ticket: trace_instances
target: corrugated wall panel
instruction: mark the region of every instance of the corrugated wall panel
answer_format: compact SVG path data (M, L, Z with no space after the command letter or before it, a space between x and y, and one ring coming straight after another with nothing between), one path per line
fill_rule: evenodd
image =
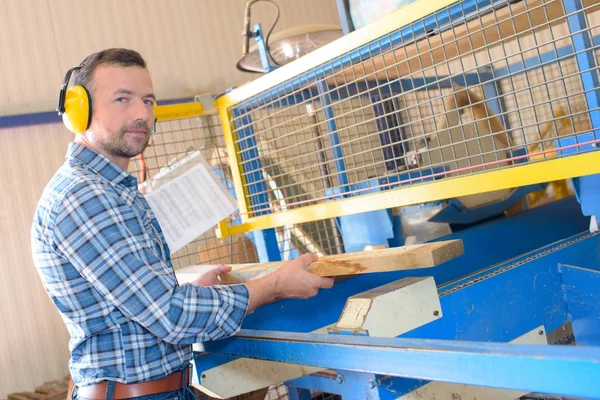
M152 73L156 91L160 99L189 97L202 92L218 93L228 87L241 84L255 76L238 72L234 67L240 55L244 0L158 0L154 1L140 0L0 0L0 71L4 72L0 84L0 116L53 110L56 106L58 90L67 69L78 64L87 54L108 47L120 46L138 49L147 60ZM57 312L44 291L31 260L29 234L33 212L44 186L64 159L67 144L73 138L61 124L0 130L0 299L0 400L12 392L29 390L45 381L60 378L67 373L68 349L68 335ZM278 29L312 23L326 23L339 24L334 0L277 0L282 12ZM253 20L268 28L274 14L268 5L260 4L253 9Z
M0 130L0 238L0 322L0 399L17 390L32 390L32 385L63 376L67 373L68 348L68 334L57 312L44 291L32 262L29 235L33 213L42 190L54 172L63 163L67 143L73 138L60 124L40 126Z
M87 1L73 0L0 0L0 70L4 72L0 84L0 116L52 110L56 107L57 91L67 69L78 64L89 53L109 47L127 47L136 49L145 57L151 70L159 99L191 97L202 92L219 93L229 87L241 84L256 77L236 70L235 65L241 54L241 34L245 0L179 0L175 1L119 0ZM334 0L277 0L282 12L276 31L305 24L327 23L340 25ZM259 3L253 7L253 21L262 23L265 30L269 28L275 13L268 3Z

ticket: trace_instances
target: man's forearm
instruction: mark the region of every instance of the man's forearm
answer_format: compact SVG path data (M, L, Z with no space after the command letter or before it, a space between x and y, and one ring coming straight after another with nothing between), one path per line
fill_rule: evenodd
M252 313L256 308L274 301L281 296L280 295L277 289L277 275L269 275L265 277L245 283L249 293L249 304L247 313Z

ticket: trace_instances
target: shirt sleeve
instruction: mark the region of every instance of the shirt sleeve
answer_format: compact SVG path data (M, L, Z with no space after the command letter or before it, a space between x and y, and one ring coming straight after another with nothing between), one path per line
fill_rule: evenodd
M108 301L128 318L141 325L166 342L174 344L188 344L231 336L239 331L248 306L248 289L243 285L200 287L188 284L179 286L172 275L172 269L159 258L155 250L153 240L148 240L148 233L144 233L143 223L131 206L127 205L116 193L112 193L95 183L87 183L76 186L65 198L56 213L53 235L56 248L60 255L68 259L81 275Z

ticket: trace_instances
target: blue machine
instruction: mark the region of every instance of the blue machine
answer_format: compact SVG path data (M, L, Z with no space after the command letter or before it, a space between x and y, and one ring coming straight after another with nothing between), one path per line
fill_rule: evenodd
M575 76L582 88L588 127L554 139L552 149L534 152L523 142L506 150L511 163L505 169L587 154L597 154L600 140L600 80L596 63L596 40L589 29L589 7L580 0L561 0L558 15L545 12L543 22L527 17L534 14L539 2L517 2L498 0L420 1L395 12L399 18L439 3L435 11L389 32L288 79L278 76L275 88L270 81L251 97L244 88L224 101L228 125L236 132L229 151L237 151L245 186L235 194L251 207L255 221L271 214L259 148L261 125L254 120L253 109L263 113L312 101L321 105L321 124L328 134L332 185L324 185L325 205L308 210L316 214L352 198L395 191L424 200L416 203L395 198L399 204L443 208L431 221L465 226L437 240L462 239L464 255L430 269L361 275L344 281L308 300L285 300L263 307L245 318L242 331L231 339L197 344L195 351L196 382L207 392L226 398L272 385L285 384L291 399L311 399L310 390L341 395L343 399L515 399L531 392L591 399L600 397L600 239L595 218L600 214L600 177L597 166L578 177L575 164L569 171L549 171L547 181L512 176L514 187L484 183L493 190L516 188L506 199L471 210L454 197L485 192L466 180L451 180L466 185L463 191L446 184L447 195L436 193L428 197L420 193L418 187L433 187L452 173L473 169L468 175L494 176L484 167L505 162L501 159L456 167L467 157L456 157L411 170L408 146L422 146L410 136L397 99L403 93L481 85L487 106L499 116L511 142L519 131L508 126L510 118L499 81L505 77L524 76L523 88L512 88L513 101L533 92L537 84L528 81L527 73L567 59L574 60ZM491 15L499 32L508 26L496 22L522 18L518 23L541 24L563 18L572 42L565 44L556 40L544 48L537 46L500 59L503 64L441 76L389 77L391 68L382 56L377 78L347 84L348 76L334 79L339 71L369 62L380 55L418 40L427 41L470 21L483 21ZM377 129L376 142L383 156L381 176L369 176L357 182L344 150L338 105L342 100L361 96L372 101L372 116L366 117ZM360 250L367 245L399 246L405 243L401 220L382 199L380 208L364 206L366 213L339 212L332 215L347 252ZM575 195L506 217L503 212L530 192L546 188L546 182L571 177ZM251 234L263 262L281 260L275 230L281 223ZM520 129L539 125L536 121L530 125L520 120ZM522 14L505 13L513 4ZM401 192L418 180L417 190ZM424 149L421 154L431 155L436 149ZM464 137L461 145L477 140ZM494 32L483 33L496 41ZM480 143L482 160L487 155ZM541 136L540 143L553 141Z
M513 216L475 226L443 239L460 238L466 250L463 256L435 268L421 271L371 274L344 281L308 300L286 300L264 307L247 317L241 333L233 339L204 343L194 358L200 384L208 371L225 365L239 356L321 367L336 373L303 376L286 382L291 398L308 398L308 389L343 395L343 399L394 399L423 387L431 380L579 397L596 398L600 393L600 381L591 377L600 372L600 348L500 345L533 330L543 329L549 343L574 342L583 346L600 346L600 295L596 289L600 279L600 235L585 231L590 220L581 215L579 205L572 197ZM402 278L432 275L437 283L443 317L394 339L379 339L366 336L323 335L309 333L334 323L338 319L348 297ZM224 373L237 374L225 368Z

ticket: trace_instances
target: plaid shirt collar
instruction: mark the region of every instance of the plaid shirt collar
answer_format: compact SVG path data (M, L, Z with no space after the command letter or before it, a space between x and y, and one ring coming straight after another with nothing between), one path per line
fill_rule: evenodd
M118 166L106 157L91 148L72 142L69 145L66 157L67 161L78 163L83 165L102 177L115 186L122 184L127 187L133 188L137 188L138 184L136 178Z

